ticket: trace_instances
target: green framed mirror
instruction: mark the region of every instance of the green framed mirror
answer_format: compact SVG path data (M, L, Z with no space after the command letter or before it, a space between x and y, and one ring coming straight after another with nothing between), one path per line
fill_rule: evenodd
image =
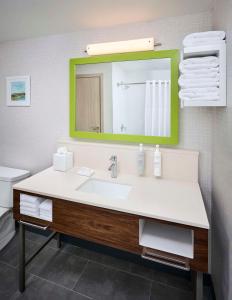
M155 144L178 144L178 76L179 50L163 50L161 51L154 51L138 52L96 56L70 59L70 136L75 138L138 143Z

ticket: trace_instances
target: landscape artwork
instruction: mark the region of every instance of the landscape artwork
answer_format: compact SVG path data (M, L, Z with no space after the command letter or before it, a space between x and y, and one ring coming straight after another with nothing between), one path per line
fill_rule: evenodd
M24 100L25 102L26 93L26 89L25 91L26 85L24 81L14 81L16 82L11 82L11 101L20 101Z
M28 76L15 76L13 77L7 77L6 79L7 87L6 85L7 91L7 105L10 106L30 106L30 77Z

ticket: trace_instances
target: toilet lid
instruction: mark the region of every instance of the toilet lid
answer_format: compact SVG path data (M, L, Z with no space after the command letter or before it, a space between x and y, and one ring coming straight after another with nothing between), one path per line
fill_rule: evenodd
M9 208L6 208L0 207L0 219L8 210L9 212Z
M30 172L25 170L10 168L2 166L0 166L0 179L1 181L5 181L12 182L20 180L29 176Z

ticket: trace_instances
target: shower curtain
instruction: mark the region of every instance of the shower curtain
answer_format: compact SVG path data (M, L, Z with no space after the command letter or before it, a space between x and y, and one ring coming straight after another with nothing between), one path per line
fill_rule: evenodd
M170 80L152 80L150 81L146 81L145 96L145 136L170 136Z

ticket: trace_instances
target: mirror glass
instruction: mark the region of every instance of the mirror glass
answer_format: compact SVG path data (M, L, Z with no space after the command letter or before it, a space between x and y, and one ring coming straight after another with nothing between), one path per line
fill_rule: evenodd
M169 137L171 120L170 112L171 98L171 58L162 58L160 59L151 59L100 63L84 64L76 65L76 122L75 126L77 131L120 134L152 136Z

